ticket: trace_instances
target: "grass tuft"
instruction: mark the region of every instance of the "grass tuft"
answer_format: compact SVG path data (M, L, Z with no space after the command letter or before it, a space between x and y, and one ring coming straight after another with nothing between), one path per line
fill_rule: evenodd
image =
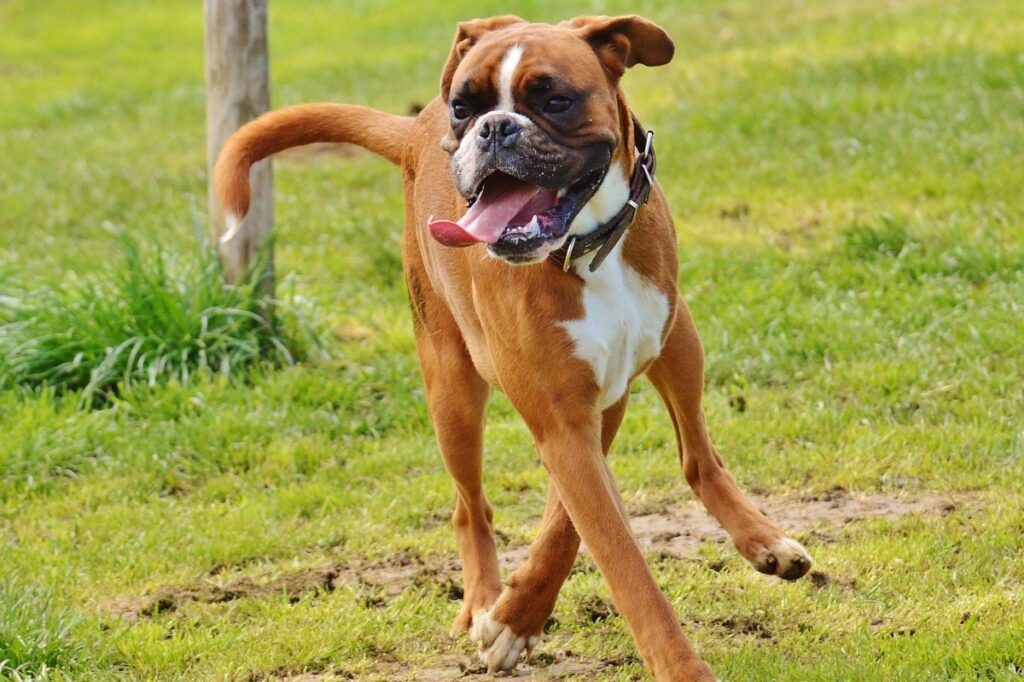
M51 595L36 588L26 588L8 579L0 582L0 680L34 680L47 679L55 672L62 671L66 672L80 664L89 656L88 647L73 634L81 619L73 611L55 605Z
M310 347L319 345L316 335L295 308L271 297L260 288L261 267L255 267L236 285L225 284L216 252L202 245L190 260L143 248L131 236L122 235L124 259L120 267L59 285L44 285L21 292L6 285L0 293L0 387L49 388L58 394L79 391L82 406L106 404L111 396L137 385L153 386L171 379L187 384L194 374L234 376L242 369L261 362L289 366Z
M911 241L905 224L902 220L886 213L881 217L880 224L876 226L860 223L856 223L843 232L843 236L847 255L855 259L865 260L880 256L894 257L900 255Z

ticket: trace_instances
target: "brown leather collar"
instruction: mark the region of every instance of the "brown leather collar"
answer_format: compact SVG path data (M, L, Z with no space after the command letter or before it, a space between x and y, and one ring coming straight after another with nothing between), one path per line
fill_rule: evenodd
M639 154L636 160L630 184L629 198L624 206L610 219L585 235L570 237L567 243L548 256L567 272L572 261L584 255L596 250L596 254L590 262L589 271L594 272L609 254L625 233L634 220L640 208L649 200L656 166L656 158L653 146L653 131L645 131L637 118L633 115L634 142Z

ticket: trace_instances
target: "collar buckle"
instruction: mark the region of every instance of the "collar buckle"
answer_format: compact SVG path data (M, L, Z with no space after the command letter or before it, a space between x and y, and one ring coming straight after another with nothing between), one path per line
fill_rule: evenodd
M573 258L573 251L577 241L577 237L572 236L569 241L567 246L562 268L563 272L568 272Z
M649 157L653 147L653 142L654 134L653 130L647 130L645 138L645 144L642 152L640 156L640 160L645 160ZM633 122L638 123L635 118Z

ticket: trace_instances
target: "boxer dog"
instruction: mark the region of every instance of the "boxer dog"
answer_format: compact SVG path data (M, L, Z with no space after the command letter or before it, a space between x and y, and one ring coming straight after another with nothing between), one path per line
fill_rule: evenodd
M730 535L737 549L758 571L791 580L804 576L812 562L806 551L758 510L738 487L709 438L702 409L703 351L693 320L677 288L678 261L673 220L654 175L653 141L629 110L619 84L625 70L637 64L656 67L670 62L675 48L665 30L640 16L581 17L555 25L529 23L513 15L460 23L441 77L440 96L414 117L401 117L353 105L315 104L287 107L247 124L226 142L215 169L215 184L227 228L224 239L246 238L243 220L249 206L248 168L255 162L290 146L326 141L357 144L401 166L404 180L405 220L402 253L428 407L442 456L457 489L453 519L464 574L464 601L453 628L470 633L489 671L508 671L536 645L583 540L599 568L645 662L657 680L711 680L715 677L685 636L670 603L657 586L639 548L605 457L624 415L631 381L646 373L663 399L674 426L684 479ZM480 482L485 406L491 387L504 392L526 422L551 481L542 523L527 560L501 584L489 505Z

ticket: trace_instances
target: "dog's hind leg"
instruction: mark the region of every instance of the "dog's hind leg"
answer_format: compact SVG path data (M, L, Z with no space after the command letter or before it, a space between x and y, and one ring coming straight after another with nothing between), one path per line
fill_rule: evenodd
M539 640L544 626L555 606L560 589L571 571L580 545L579 536L562 503L552 482L548 490L546 506L540 531L532 544L528 560L508 577L506 589L490 611L477 616L470 633L471 638L479 643L484 662L494 669L506 669L514 665L523 649L532 650ZM602 449L606 456L621 423L629 394L621 400L604 411L602 422Z
M453 519L463 571L464 583L463 607L452 625L453 632L465 631L470 625L474 614L490 607L500 594L501 584L492 524L492 510L485 497L482 484L482 463L484 416L489 388L474 366L455 322L450 313L429 287L422 273L410 268L406 274L414 315L417 347L426 393L428 407L444 462L455 483L456 503Z
M746 497L724 465L708 434L701 402L704 380L703 369L704 357L700 339L684 300L679 296L675 321L658 359L652 364L647 373L669 410L675 430L684 476L710 513L715 516L730 535L739 552L759 571L791 580L805 575L811 566L811 558L800 544L789 538Z

